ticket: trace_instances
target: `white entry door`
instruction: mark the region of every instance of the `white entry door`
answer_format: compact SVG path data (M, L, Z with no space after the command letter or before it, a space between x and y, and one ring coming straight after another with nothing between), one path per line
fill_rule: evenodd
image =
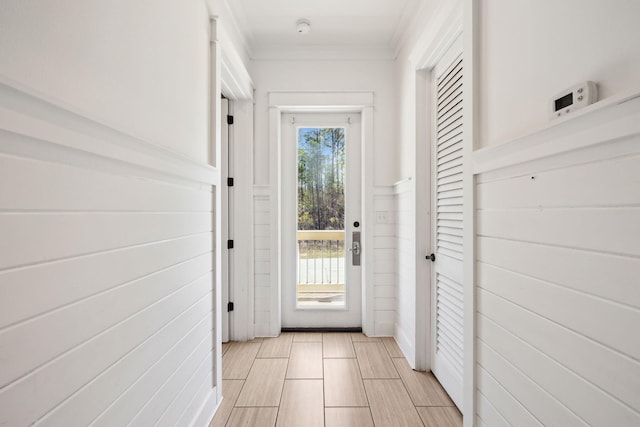
M463 113L462 109L463 91L462 80L463 66L460 47L452 49L432 72L432 93L434 97L432 122L434 126L432 161L432 202L433 222L432 227L433 245L435 254L432 282L432 371L446 390L458 407L462 410L463 346L463 156Z
M361 122L359 113L346 114L304 113L304 114L282 114L282 196L281 200L282 260L282 302L281 311L283 328L343 328L361 326L361 281L360 252L366 250L359 245L362 227L360 155L361 139Z

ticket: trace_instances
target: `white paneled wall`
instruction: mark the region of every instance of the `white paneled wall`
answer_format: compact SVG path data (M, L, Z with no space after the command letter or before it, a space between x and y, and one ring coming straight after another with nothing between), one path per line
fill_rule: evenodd
M397 272L396 268L397 262L397 227L396 223L397 199L392 187L376 187L374 191L374 201L375 211L386 215L384 220L374 225L374 252L375 266L372 290L374 294L374 336L394 336L397 312L397 299L396 290ZM268 336L273 335L271 322L272 316L270 308L273 287L278 285L272 279L271 269L274 253L271 248L272 240L270 225L271 214L270 209L270 186L254 186L254 236L255 318L255 336Z
M255 323L254 334L259 337L271 335L271 312L270 308L272 283L271 278L271 261L272 253L271 248L270 211L270 195L268 186L254 186L254 278L255 288L254 315Z
M395 224L396 228L397 287L396 291L397 305L396 323L394 335L401 349L409 360L415 353L415 339L416 329L415 310L415 228L415 211L414 180L406 179L393 186L396 202Z
M137 425L190 425L204 410L210 414L216 406L214 323L214 199L215 169L135 139L6 85L0 85L3 96L0 110L0 188L0 425L16 426Z
M477 184L477 417L485 425L640 426L640 342L637 331L640 319L640 102L637 98L623 104L614 103L600 110L561 122L555 127L497 148L483 150L476 155Z
M376 222L374 226L374 285L373 289L374 295L374 332L376 336L393 336L396 319L397 307L396 277L397 273L396 267L397 263L396 242L396 200L392 187L376 187L374 194L374 206Z

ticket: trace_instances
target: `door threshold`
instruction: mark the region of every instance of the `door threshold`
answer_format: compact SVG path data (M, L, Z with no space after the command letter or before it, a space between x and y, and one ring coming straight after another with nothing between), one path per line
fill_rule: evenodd
M281 331L282 333L289 332L305 333L303 332L312 333L329 333L333 332L356 333L362 333L362 327L329 327L319 328L315 327L307 328L297 328L282 328Z

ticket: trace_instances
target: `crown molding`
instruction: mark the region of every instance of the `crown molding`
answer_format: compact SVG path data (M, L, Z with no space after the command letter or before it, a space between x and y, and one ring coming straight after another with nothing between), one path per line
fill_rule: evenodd
M368 46L334 46L327 45L323 46L268 46L258 47L252 50L250 54L250 59L256 61L289 60L325 61L336 60L350 61L367 60L375 60L390 61L395 59L395 55L394 51L391 47L385 46L370 47Z

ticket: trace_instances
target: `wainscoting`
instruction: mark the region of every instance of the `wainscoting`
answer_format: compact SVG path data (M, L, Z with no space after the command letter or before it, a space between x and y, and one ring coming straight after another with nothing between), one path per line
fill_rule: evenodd
M497 147L476 151L477 337L477 424L485 426L516 425L606 425L629 426L640 424L640 344L636 329L640 322L640 244L640 100L636 97L626 102L622 99L579 113L530 136Z
M374 226L374 288L374 328L376 336L394 336L397 308L397 291L396 287L397 279L397 255L396 251L397 217L396 198L392 187L383 187L379 186L374 188L374 206L376 222ZM377 219L380 212L382 221Z
M415 346L416 316L415 299L416 295L415 288L415 219L415 195L414 180L406 179L394 185L393 190L394 198L396 273L396 319L394 327L394 335L401 349L411 364L415 364Z
M271 289L272 284L271 275L271 262L272 253L271 248L270 211L270 195L268 186L254 186L254 202L253 206L254 212L254 281L255 289L254 316L255 322L254 335L259 337L270 336L272 327L271 322Z
M216 356L221 350L215 345L215 248L214 242L216 169L178 154L139 140L52 103L0 83L0 317L0 424L13 426L34 425L151 425L157 422L168 425L205 425L217 404Z

